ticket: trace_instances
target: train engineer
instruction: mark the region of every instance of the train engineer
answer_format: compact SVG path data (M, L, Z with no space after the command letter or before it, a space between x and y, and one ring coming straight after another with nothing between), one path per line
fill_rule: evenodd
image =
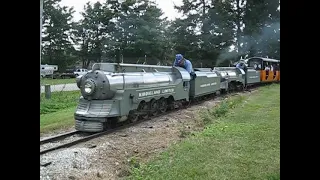
M242 69L246 71L247 69L247 68L244 62L242 61L241 61L237 63L236 66L238 68Z
M173 66L177 66L182 67L187 70L190 74L193 72L192 63L188 60L183 57L184 56L180 54L176 54L176 56Z

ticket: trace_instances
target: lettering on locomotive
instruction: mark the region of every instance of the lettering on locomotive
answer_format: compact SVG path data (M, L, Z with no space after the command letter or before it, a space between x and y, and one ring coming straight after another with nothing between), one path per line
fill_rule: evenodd
M156 95L160 94L173 93L174 91L174 89L164 89L160 90L148 91L139 93L139 97L143 97Z
M209 84L211 83L205 84L200 85L200 87L205 87L212 86L218 84L215 82L213 83Z

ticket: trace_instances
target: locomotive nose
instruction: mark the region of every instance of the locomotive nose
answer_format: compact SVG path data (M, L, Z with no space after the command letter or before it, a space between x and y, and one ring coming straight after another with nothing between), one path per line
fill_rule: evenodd
M77 79L77 83L84 98L95 99L100 99L100 100L112 98L114 94L110 89L110 84L108 78L104 72L99 70L95 70L90 72Z

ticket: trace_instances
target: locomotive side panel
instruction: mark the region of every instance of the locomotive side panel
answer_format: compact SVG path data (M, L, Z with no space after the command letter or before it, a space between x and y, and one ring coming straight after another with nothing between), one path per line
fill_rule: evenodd
M253 84L260 83L260 72L253 69L247 69L246 77L247 79L247 84Z
M171 66L165 66L151 65L133 64L127 64L119 63L121 64L115 63L94 63L92 67L93 70L101 70L107 72L119 73L132 72L171 72Z
M195 71L196 76L197 75L196 79L192 80L191 83L190 93L190 97L194 98L197 97L204 95L215 93L215 92L220 90L220 76L218 76L215 72L209 71Z
M190 85L191 77L189 73L183 68L179 67L173 67L173 72L176 76L177 85L175 93L174 100L184 100L189 101L189 97Z
M176 94L179 84L178 85L166 86L153 88L141 89L137 90L134 92L133 103L137 104L141 102L141 101L145 101L148 102L152 100L150 99L154 99L158 100L162 97L168 98L170 96L176 97L175 93ZM179 99L177 98L176 98L174 99Z
M241 69L234 67L215 67L214 70L218 71L223 77L227 79L229 83L232 82L238 82L244 84L245 82L245 72Z

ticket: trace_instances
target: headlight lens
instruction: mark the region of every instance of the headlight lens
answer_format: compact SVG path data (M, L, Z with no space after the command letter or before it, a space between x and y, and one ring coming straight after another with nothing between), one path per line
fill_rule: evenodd
M87 94L88 92L88 94L92 92L92 87L91 83L87 82L85 85L85 89L84 89Z
M94 83L90 81L86 81L88 82L85 82L84 88L84 92L89 95L90 94L92 94L94 90L95 86L94 88Z

